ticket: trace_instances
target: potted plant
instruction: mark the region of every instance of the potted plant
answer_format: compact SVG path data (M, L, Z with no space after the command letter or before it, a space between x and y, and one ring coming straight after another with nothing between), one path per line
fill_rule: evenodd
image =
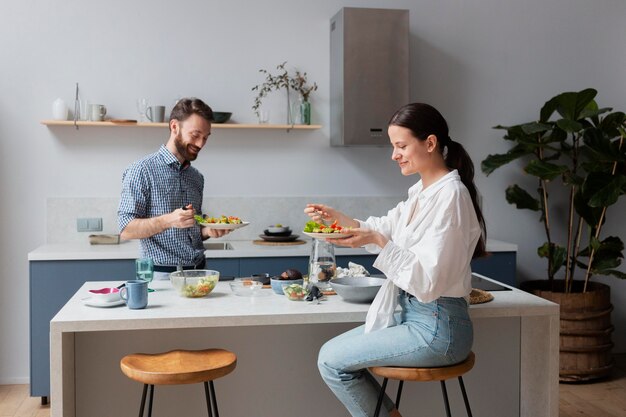
M599 108L594 99L598 92L593 89L586 89L579 92L564 92L547 101L541 109L538 120L512 126L495 126L506 131L504 138L514 145L506 154L489 155L481 164L482 171L488 175L498 168L517 160L524 161L524 172L537 180L538 186L533 193L516 184L506 188L506 200L520 209L528 209L538 212L545 231L546 241L537 250L539 257L547 260L547 279L523 282L521 287L542 297L559 303L561 312L560 363L560 377L562 381L584 381L607 376L612 368L610 310L610 286L589 280L595 275L610 275L624 279L626 274L617 270L623 256L624 245L619 236L604 236L603 230L608 210L626 191L626 114L607 108ZM565 198L565 212L559 211ZM562 241L555 236L563 234Z
M318 88L316 82L310 87L307 82L307 73L296 70L295 76L291 76L285 67L287 63L286 61L276 67L279 72L277 74L273 74L263 68L258 71L265 74L265 81L261 84L254 86L251 90L257 92L252 108L256 115L260 118L260 108L262 103L262 99L267 96L270 92L285 89L287 94L287 124L294 124L296 120L296 113L300 116L300 123L305 124L310 124L310 106L309 95ZM292 89L298 93L301 101L298 105L297 110L292 107L290 96L290 91Z

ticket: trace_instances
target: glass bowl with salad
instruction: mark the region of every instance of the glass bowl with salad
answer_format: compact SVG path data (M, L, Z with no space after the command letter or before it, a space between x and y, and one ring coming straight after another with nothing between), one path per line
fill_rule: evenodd
M285 296L290 300L295 301L299 301L305 299L308 294L307 289L303 285L299 284L283 284L282 289Z
M185 270L183 271L177 271L170 273L170 281L179 294L184 297L193 298L203 297L209 294L216 286L220 275L219 271L211 270Z

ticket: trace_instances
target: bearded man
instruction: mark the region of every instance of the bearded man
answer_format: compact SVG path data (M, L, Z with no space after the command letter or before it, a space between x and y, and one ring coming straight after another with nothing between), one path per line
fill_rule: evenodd
M221 237L229 231L198 227L193 216L202 212L204 177L190 162L196 159L211 133L212 109L202 101L196 98L186 98L179 100L171 112L169 121L170 135L166 144L161 146L158 151L132 163L123 173L121 198L118 210L118 222L122 240L140 239L141 245L140 257L153 259L155 272L173 272L180 264L185 269L204 269L206 261L204 253L203 241L211 237Z

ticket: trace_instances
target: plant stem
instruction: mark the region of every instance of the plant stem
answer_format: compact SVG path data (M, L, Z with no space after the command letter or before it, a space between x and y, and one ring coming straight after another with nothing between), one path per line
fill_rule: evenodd
M579 253L580 247L580 243L582 236L583 221L584 219L583 218L579 216L578 221L578 225L575 238L575 242L574 253ZM575 274L576 262L572 262L571 271L572 278ZM569 293L571 292L572 284L573 280L570 280L569 284L569 288L566 288L566 292Z
M545 181L540 179L539 184L541 192L542 204L544 213L543 214L545 219L544 224L548 245L548 276L551 287L553 284L552 261L552 245L550 233L550 227L548 207L548 196L546 188L547 185ZM543 148L539 145L537 152L537 156L539 160L543 160ZM537 140L540 145L541 144L541 134L537 134Z
M586 292L589 279L591 275L590 271L594 255L595 255L595 250L593 247L590 253L588 267L585 276L585 282L583 288L583 292ZM595 238L598 240L607 208L608 207L604 206L598 223L596 229ZM614 176L617 168L617 161L614 161L612 166L611 175ZM624 134L620 135L620 140L618 150L621 150L624 140Z
M575 188L573 185L570 189L568 217L567 242L566 272L565 281L565 292L569 294L570 283L573 277L573 267L574 263L572 257L572 244L574 209L574 200Z

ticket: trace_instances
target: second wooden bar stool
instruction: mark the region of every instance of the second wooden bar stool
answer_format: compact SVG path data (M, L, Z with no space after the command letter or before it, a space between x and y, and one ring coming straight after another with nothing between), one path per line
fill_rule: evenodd
M387 383L389 379L400 380L395 405L398 410L404 381L440 381L444 400L447 417L451 417L449 402L445 382L446 380L457 377L459 382L465 405L468 417L472 417L471 411L462 376L473 368L475 361L475 355L472 351L463 362L451 366L431 368L399 367L389 367L385 366L368 368L372 373L384 378L381 388L374 417L378 417L380 412L386 388Z
M164 353L152 354L130 354L121 359L120 365L122 372L129 378L144 384L139 416L143 416L148 386L150 386L150 395L148 411L148 416L151 417L154 389L154 385L169 385L190 384L203 382L209 417L215 413L215 417L219 417L213 380L220 378L232 372L236 366L237 358L235 354L229 351L221 349L208 349L195 351L187 350L175 350Z

